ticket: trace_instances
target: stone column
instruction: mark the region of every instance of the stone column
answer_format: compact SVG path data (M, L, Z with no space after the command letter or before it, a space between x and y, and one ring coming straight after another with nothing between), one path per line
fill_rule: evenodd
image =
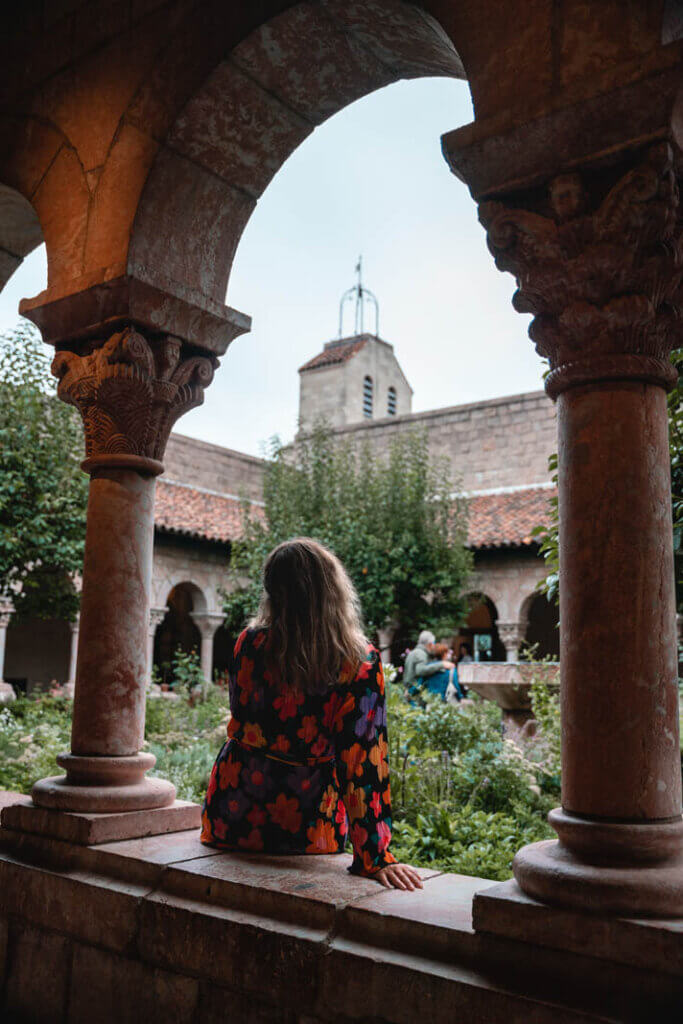
M212 682L213 656L213 640L216 632L223 623L225 616L220 613L197 612L190 615L201 633L201 646L200 657L202 673L207 682Z
M150 608L147 660L147 681L151 683L154 664L154 648L156 631L158 627L163 621L168 610L167 608Z
M517 201L482 203L479 213L498 267L518 277L514 308L535 314L529 334L551 365L545 388L558 405L562 755L562 807L549 815L560 840L525 847L512 864L517 882L531 896L551 903L625 915L683 915L683 841L671 507L666 395L676 378L667 354L683 343L681 324L683 229L673 153L664 142L617 168L555 177L546 193L527 193Z
M382 628L378 629L378 640L381 659L383 664L389 664L391 656L391 646L396 629L396 622L388 622Z
M500 639L506 651L506 661L511 662L517 662L519 659L519 649L524 640L526 631L526 623L520 622L508 622L508 623L497 621L496 626Z
M137 810L166 806L174 801L175 787L162 780L145 778L145 772L154 766L154 756L139 751L143 743L153 539L155 478L163 469L161 460L172 425L181 414L201 402L217 361L211 356L199 356L174 336L144 335L129 327L107 338L73 345L74 351L58 351L53 362L60 398L80 409L86 434L86 457L83 467L90 475L78 651L70 753L56 759L67 775L42 780L33 787L33 802L43 807L92 812Z
M70 649L69 670L67 684L74 684L76 676L77 657L78 641L80 625L80 612L73 622L69 623L71 635Z
M13 611L13 607L11 603L3 599L0 603L0 682L4 682L4 670L7 630Z

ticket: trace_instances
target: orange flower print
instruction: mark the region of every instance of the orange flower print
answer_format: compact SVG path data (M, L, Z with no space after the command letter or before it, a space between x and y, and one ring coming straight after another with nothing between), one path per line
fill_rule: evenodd
M243 731L244 742L249 746L258 747L266 746L266 741L259 725L255 723L245 723Z
M330 785L323 795L319 808L319 812L329 818L332 816L337 802L337 792L334 786Z
M283 721L290 717L294 717L297 713L298 708L305 700L304 694L291 688L288 688L283 690L273 703L278 712L280 719Z
M316 716L311 715L303 717L301 728L297 731L297 736L302 739L306 744L311 744L318 731Z
M381 813L381 805L380 796L379 792L375 791L370 802L370 806L376 818L379 818Z
M241 766L240 762L231 760L233 758L228 758L227 760L220 763L219 770L219 783L220 789L225 789L229 787L237 787L241 770Z
M238 734L241 728L241 725L239 721L236 717L232 716L228 723L227 735L229 739L235 738Z
M379 690L380 694L384 695L385 691L385 680L384 671L382 665L380 664L377 675L377 683Z
M382 795L382 798L385 804L390 805L391 803L391 794L390 787L388 784Z
M284 830L295 834L299 829L301 825L301 813L299 809L299 804L297 798L288 798L282 793L277 796L276 802L267 804L266 807L270 815L273 822L278 825Z
M213 824L214 838L220 840L225 840L227 833L227 827L226 822L220 819L216 819Z
M357 679L360 680L367 679L369 675L373 659L373 652L371 647L369 649L365 659L360 668L357 674Z
M255 806L247 815L247 819L254 828L263 826L267 820L267 815L263 809Z
M272 750L283 753L287 753L292 745L284 734L279 734L272 746Z
M209 804L215 792L217 787L217 771L215 763L211 773L209 784L207 788L206 800Z
M374 874L379 870L378 865L375 865L373 860L369 853L365 850L362 851L363 867L364 874Z
M341 756L347 767L348 777L352 778L355 776L362 776L363 772L363 763L366 759L367 755L359 743L354 743L350 749L342 752Z
M348 660L344 660L339 675L339 682L342 684L349 683L353 679L354 671L354 667Z
M256 851L263 851L263 839L261 833L257 828L252 829L247 837L240 837L238 840L239 847L247 850Z
M234 649L234 656L236 657L239 653L241 649L247 634L247 630L244 630L239 636L236 642Z
M343 718L355 706L355 699L352 694L348 694L345 700L340 692L334 691L330 698L324 706L323 711L323 726L331 731L334 729L339 732L343 726Z
M246 705L250 698L254 685L254 680L252 675L254 667L254 661L246 657L243 657L239 670L237 674L237 685L240 690L240 695L239 700L242 705Z
M348 819L346 809L343 802L339 801L337 805L337 810L335 816L335 820L342 836L346 835L348 831Z
M208 813L204 811L201 818L202 824L201 841L207 843L212 842L213 838L212 828Z
M384 737L380 735L376 743L372 748L369 755L370 761L376 766L378 777L380 781L389 776L389 766L386 757L388 750L388 746Z
M328 753L329 753L328 742L326 738L320 734L311 748L311 755L314 757L320 757Z
M354 821L359 818L363 817L366 813L366 799L364 790L360 787L356 787L353 783L350 783L345 793L344 800L350 821Z
M377 823L378 847L379 852L383 852L388 846L392 837L391 829L385 821L380 821Z
M314 853L318 854L335 853L339 850L332 823L328 821L318 820L315 825L308 828L307 833L309 844L306 849L306 853Z
M354 850L361 850L368 838L368 831L356 822L350 831L349 837L353 845Z

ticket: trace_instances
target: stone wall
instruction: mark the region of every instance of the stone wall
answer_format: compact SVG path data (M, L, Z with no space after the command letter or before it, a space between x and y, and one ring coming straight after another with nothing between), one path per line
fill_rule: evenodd
M155 536L151 606L157 608L165 607L169 594L174 587L182 583L191 583L200 590L205 602L205 607L195 607L195 611L219 612L222 606L219 589L226 587L229 558L229 546L215 544L188 537L163 534L157 532Z
M168 442L164 461L166 478L201 488L241 497L260 499L262 495L263 461L253 456L227 448L201 441L172 432Z
M543 391L539 391L464 405L411 414L397 418L362 422L336 429L338 436L361 444L367 443L373 451L384 451L392 437L410 430L427 430L431 454L435 459L446 458L453 476L464 491L474 491L531 485L549 481L548 456L556 450L556 422L554 406Z

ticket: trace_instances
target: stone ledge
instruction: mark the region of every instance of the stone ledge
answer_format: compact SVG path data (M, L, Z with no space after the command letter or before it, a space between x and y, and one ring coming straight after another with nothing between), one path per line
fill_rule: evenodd
M183 992L202 990L202 998L218 1006L220 991L229 990L246 1010L235 1021L251 1022L248 1009L250 999L271 1007L273 1021L291 1011L293 1022L305 1014L313 1021L334 1020L337 1024L374 1018L405 1024L429 1016L430 1024L450 1024L454 1019L492 1024L577 1024L588 1021L666 1020L683 997L683 980L660 970L637 968L576 951L559 950L539 935L510 938L473 930L470 906L500 887L484 879L425 872L423 892L386 891L373 882L348 875L348 855L284 858L222 853L201 845L196 830L87 847L37 835L2 829L0 837L0 925L9 920L8 974L18 971L15 953L27 928L65 940L75 952L64 963L95 962L83 949L109 950L107 985L121 991L121 999L135 1000L134 986L126 986L124 974L160 979ZM117 1002L117 1016L99 1018L106 1024L138 1012ZM5 987L17 997L23 983L16 978ZM165 1019L146 1012L147 1024Z
M183 831L200 826L201 809L197 804L176 800L171 806L149 810L108 813L68 812L37 807L28 796L3 805L0 821L3 828L46 836L81 845L89 846L115 841Z
M477 931L508 939L523 941L626 965L669 973L679 978L683 977L683 920L631 919L603 917L547 906L525 895L513 879L473 894L473 923Z

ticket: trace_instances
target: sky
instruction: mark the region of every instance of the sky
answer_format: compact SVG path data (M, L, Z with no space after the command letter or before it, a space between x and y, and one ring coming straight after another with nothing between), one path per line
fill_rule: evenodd
M510 305L515 279L496 270L467 188L450 171L440 151L440 135L474 119L466 82L432 78L397 83L355 102L321 125L289 158L261 197L240 241L228 288L227 303L253 317L253 330L232 343L201 406L177 422L178 432L259 456L269 438L291 439L296 431L298 408L298 368L338 334L339 299L355 281L354 268L362 253L364 284L379 297L381 336L392 345L414 392L414 412L540 389L543 365L526 333L529 317L515 313ZM36 294L47 285L43 246L31 253L0 294L0 332L15 325L19 298ZM343 334L353 333L352 309L349 305Z

